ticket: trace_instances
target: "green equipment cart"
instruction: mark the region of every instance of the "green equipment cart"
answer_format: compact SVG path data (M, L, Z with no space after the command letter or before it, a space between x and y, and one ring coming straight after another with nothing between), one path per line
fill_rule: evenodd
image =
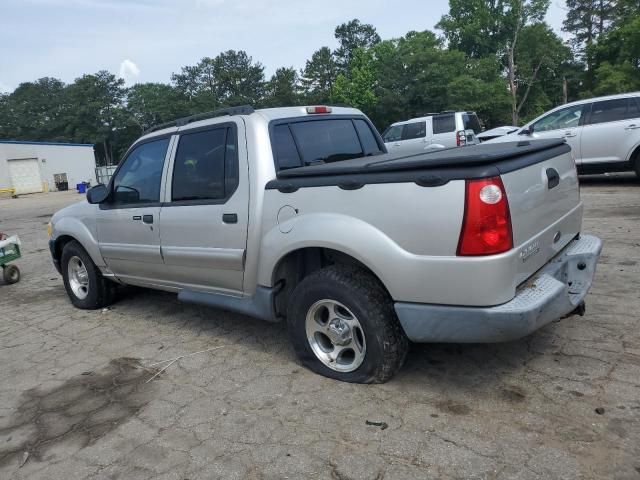
M20 269L14 264L10 264L21 257L20 246L20 241L17 235L15 236L8 236L0 232L0 266L3 271L3 277L6 284L10 284L17 283L20 279Z

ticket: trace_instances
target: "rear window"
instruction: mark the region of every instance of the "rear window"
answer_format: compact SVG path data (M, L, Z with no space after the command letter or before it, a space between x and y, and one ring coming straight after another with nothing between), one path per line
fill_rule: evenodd
M276 125L273 130L272 142L279 169L293 168L316 163L327 163L383 153L375 135L368 123L361 119L348 119L333 119L305 121Z
M473 130L475 134L481 133L482 128L478 118L476 114L472 113L463 113L462 116L465 130L469 130L469 129Z
M455 119L454 114L447 114L445 115L437 115L433 117L433 133L436 134L453 132L456 130Z

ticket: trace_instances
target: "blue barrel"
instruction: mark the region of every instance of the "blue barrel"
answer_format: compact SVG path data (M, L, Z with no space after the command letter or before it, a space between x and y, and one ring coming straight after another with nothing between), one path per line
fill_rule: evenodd
M79 194L85 194L86 192L86 183L83 182L76 185L77 190Z

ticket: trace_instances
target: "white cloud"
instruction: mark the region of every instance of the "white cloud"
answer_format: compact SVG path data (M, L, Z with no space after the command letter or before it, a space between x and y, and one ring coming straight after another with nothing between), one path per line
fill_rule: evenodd
M140 74L140 70L138 66L134 62L129 59L126 59L121 62L119 70L119 77L123 79L126 84L130 84L134 82L138 78Z

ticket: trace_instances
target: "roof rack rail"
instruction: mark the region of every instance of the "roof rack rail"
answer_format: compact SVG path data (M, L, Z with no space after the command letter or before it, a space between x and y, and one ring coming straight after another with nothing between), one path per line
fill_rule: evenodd
M190 116L177 119L176 120L160 124L153 126L143 132L143 135L159 130L175 126L180 127L196 121L223 116L242 115L249 115L254 112L253 106L247 105L238 106L218 109L210 112L201 113Z

